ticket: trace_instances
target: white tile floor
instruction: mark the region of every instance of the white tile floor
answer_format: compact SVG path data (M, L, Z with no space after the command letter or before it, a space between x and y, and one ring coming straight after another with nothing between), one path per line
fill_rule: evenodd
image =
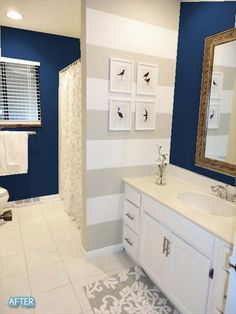
M13 221L0 226L0 314L33 314L68 314L91 313L88 302L84 295L82 286L86 283L119 271L130 266L133 262L123 253L119 253L97 258L89 262L83 258L81 248L80 233L75 224L65 212L63 202L59 201L51 201L29 206L13 208ZM28 296L33 295L36 300L36 307L34 310L28 309L10 309L7 304L10 296Z

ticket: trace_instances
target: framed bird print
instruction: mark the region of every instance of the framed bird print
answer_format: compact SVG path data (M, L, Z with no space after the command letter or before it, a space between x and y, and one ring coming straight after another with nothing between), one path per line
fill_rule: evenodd
M156 103L155 101L147 100L137 100L136 105L135 125L135 129L138 130L151 130L155 129L156 113L155 106L156 108Z
M132 118L131 105L131 100L129 99L110 99L109 112L109 130L113 131L124 130L131 130L131 122Z
M224 74L221 72L213 72L212 76L212 80L211 89L210 98L221 98L221 95L223 87L223 80Z
M133 61L119 59L111 58L110 61L110 92L127 93L131 93L132 91L133 75Z
M158 66L156 65L146 64L142 63L138 63L137 72L137 94L148 95L156 96L157 91L158 79Z
M211 103L209 107L208 116L208 121L207 128L210 129L217 129L219 128L220 120L220 105L211 101Z

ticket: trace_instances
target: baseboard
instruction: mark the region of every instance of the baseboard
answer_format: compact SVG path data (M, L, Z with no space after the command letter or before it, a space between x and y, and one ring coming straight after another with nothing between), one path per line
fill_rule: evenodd
M20 200L9 202L7 203L6 207L22 207L29 206L33 204L36 204L48 202L61 200L61 198L59 194L52 194L54 195L49 195L36 197L27 199Z
M83 247L82 249L84 257L86 260L90 260L99 256L102 256L114 253L120 252L124 250L122 243L118 244L102 248L90 251L86 251Z
M61 196L58 194L50 194L52 195L40 196L40 201L44 202L53 201L62 200Z

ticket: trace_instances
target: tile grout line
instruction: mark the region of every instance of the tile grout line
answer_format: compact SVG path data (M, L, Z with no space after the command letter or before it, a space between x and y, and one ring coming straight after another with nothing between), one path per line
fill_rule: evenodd
M50 225L46 218L46 211L44 214L43 208L39 209L43 222L46 224L48 231L52 239L52 244L56 248L56 252L59 254L60 260L47 265L41 266L33 269L29 269L27 260L27 256L26 252L28 251L23 240L24 239L23 234L24 234L22 228L24 224L21 222L24 222L20 218L20 211L18 207L16 212L18 220L17 225L18 229L19 227L21 243L25 260L26 272L29 288L32 296L32 288L29 273L38 269L49 266L58 264L62 264L63 268L68 279L68 283L60 285L54 288L37 293L36 295L44 294L43 293L55 290L62 287L69 286L72 288L73 294L79 306L81 312L78 313L84 313L83 308L78 295L74 286L77 282L82 288L87 282L91 282L97 280L95 277L98 278L104 276L110 276L114 273L119 272L123 270L131 265L130 263L127 265L123 266L121 261L121 265L117 266L110 270L107 270L105 263L103 266L99 262L97 265L101 272L89 276L84 279L76 280L77 281L72 281L67 270L65 266L66 262L74 259L81 258L85 260L83 256L77 256L64 260L63 259L58 247L60 244L66 242L57 242L56 238L54 238L53 233L54 229L50 227ZM65 241L77 241L80 248L81 248L81 237L72 239ZM69 231L70 226L66 227L62 227L54 230L59 230L63 231L63 229L67 229L67 227ZM95 263L96 266L96 259L94 259ZM78 235L80 231L78 228ZM87 314L91 312L86 311ZM35 314L35 310L32 311Z
M18 221L20 232L23 249L25 260L26 267L27 273L26 271L29 286L30 288L31 296L33 296L32 292L32 288L29 274L29 270L26 255L26 250L23 239L23 234L21 228L21 223L18 215ZM48 224L43 212L41 210L41 213L43 220L46 224L48 228L48 230L52 238L54 244L56 248L58 254L61 260L61 261L56 262L51 264L44 265L44 266L31 269L30 270L30 271L34 271L41 268L56 264L63 263L63 268L64 266L64 264L59 251L54 240L49 224ZM55 288L43 291L39 293L34 294L36 295L40 295L39 294L51 291L69 285L67 284L63 285L61 285ZM33 313L35 314L35 310L33 310ZM37 301L36 299L36 303L37 305ZM29 250L32 251L34 250ZM18 211L17 212L18 214Z
M32 250L26 248L24 238L26 238L29 236L24 237L24 234L22 228L24 224L22 223L22 219L20 219L20 211L19 213L21 207L15 209L15 214L17 218L16 228L19 229L19 234L22 251L24 258L25 267L25 271L22 273L26 275L27 284L29 288L29 290L32 296L32 288L29 274L31 270L32 271L45 267L56 264L62 264L66 275L68 279L68 283L55 287L55 288L40 292L35 295L40 294L45 292L52 291L65 286L69 286L71 287L77 304L78 304L80 312L78 312L82 314L81 312L82 308L80 303L75 292L73 285L67 272L65 268L64 262L58 248L58 244L54 238L52 232L53 231L47 221L43 211L41 209L40 211L40 215L45 223L47 227L48 232L52 239L52 244L55 247L59 257L60 257L60 260L51 264L46 265L32 269L29 269L29 266L27 260L27 252ZM61 230L70 227L61 227L58 229L54 229L57 230ZM33 308L31 312L35 314L35 310ZM10 277L12 275L10 275L6 277ZM79 230L78 228L78 232L79 234Z
M43 267L45 267L55 264L59 263L59 260L58 262L54 262L49 264L47 264L43 266L38 267L30 269L27 267L28 270L33 271L39 269ZM50 230L50 229L44 216L42 212L41 213L43 220L46 224L49 232L52 237ZM47 248L53 245L48 245L40 248L34 249L30 249L27 251L34 252L32 251L37 251L38 249ZM22 234L22 241L24 244L23 237L23 233L21 232ZM34 235L38 235L43 234L41 233L37 233ZM26 260L26 264L28 267L27 258ZM24 245L24 250L26 250L25 246ZM55 245L56 249L58 248ZM60 258L60 254L58 254ZM53 236L52 239L53 241ZM26 252L25 254L27 255ZM21 231L21 227L20 230ZM42 232L44 233L46 232Z
M55 245L59 255L62 261L63 268L69 280L69 283L71 287L76 300L77 300L80 310L82 310L81 314L83 314L83 309L78 298L73 286L72 282L65 266L65 265L64 261L65 262L62 258L61 254L59 250L55 239L54 238L52 231L45 217L44 213L42 213L44 219L48 227L49 231L49 232L51 235L54 245ZM64 228L60 228L58 229L62 229ZM78 231L79 233L79 228ZM56 289L58 288L53 288ZM66 211L65 212L66 214ZM81 245L81 242L80 243Z
M62 263L64 270L67 276L69 281L67 284L58 286L54 288L40 292L41 293L35 294L38 295L43 294L43 293L51 291L70 285L71 287L75 298L78 303L80 309L82 309L82 307L78 299L74 289L73 285L67 272L65 267L64 262L62 258L56 242L53 236L51 228L49 224L48 223L43 211L41 211L42 217L48 228L48 230L52 238L53 243L56 248L58 254L61 260L61 261L43 266L44 267L57 264ZM31 291L32 294L32 288L30 282L28 273L27 273ZM32 269L34 272L34 270L42 268L43 267L39 267L39 268ZM60 228L55 230L65 229L64 228L64 227ZM78 314L83 314L83 312L82 312ZM35 314L35 310L34 313ZM27 269L28 271L28 268Z
M32 291L31 283L30 281L28 265L25 246L23 239L23 235L21 227L21 221L19 213L19 208L21 207L17 208L18 221L20 232L20 233L23 249L25 261L26 271L28 281L29 289L30 287L30 292L31 296L33 296ZM33 313L35 314L35 310L33 308Z

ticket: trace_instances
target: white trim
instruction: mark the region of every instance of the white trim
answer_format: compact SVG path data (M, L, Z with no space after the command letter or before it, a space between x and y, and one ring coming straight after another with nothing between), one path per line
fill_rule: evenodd
M19 64L23 64L27 65L25 64L31 65L40 66L40 62L31 61L27 60L16 59L12 58L0 57L0 62L7 62Z
M7 207L21 207L30 206L34 204L44 203L46 202L57 201L62 200L62 199L59 194L54 194L52 195L40 196L32 198L25 199L14 201L12 201L8 203L7 204ZM38 200L36 203L35 199L39 199ZM11 206L8 205L9 204L11 204Z
M40 200L44 202L49 201L53 201L62 200L62 197L58 194L51 194L53 195L39 196Z
M99 256L102 256L114 253L120 252L124 250L122 243L118 244L102 248L90 251L86 251L82 245L82 252L84 256L85 260L90 260L95 258Z

